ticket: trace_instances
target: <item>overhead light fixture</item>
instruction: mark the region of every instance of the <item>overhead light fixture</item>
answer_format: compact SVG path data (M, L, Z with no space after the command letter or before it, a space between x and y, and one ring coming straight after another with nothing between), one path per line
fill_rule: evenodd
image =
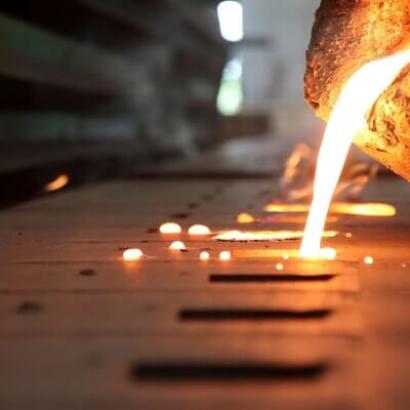
M217 10L221 34L224 39L231 42L237 42L243 40L243 7L241 3L237 1L230 0L226 0L219 3Z

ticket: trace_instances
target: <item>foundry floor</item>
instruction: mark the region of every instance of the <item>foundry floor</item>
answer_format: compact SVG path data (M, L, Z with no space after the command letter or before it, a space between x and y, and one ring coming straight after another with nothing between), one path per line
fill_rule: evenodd
M325 242L338 250L337 261L303 264L295 260L283 261L269 253L274 249L297 248L299 242L263 243L221 243L208 238L193 239L185 234L166 237L154 231L161 222L174 220L185 228L194 223L206 223L214 232L226 229L255 229L255 225L236 225L235 218L240 211L262 216L262 206L275 197L277 183L273 177L282 164L265 143L256 143L252 151L245 145L172 167L166 178L161 178L161 169L134 180L105 183L62 192L0 212L0 409L8 409L274 409L355 409L359 408L408 409L410 405L410 223L410 186L397 178L385 177L369 184L363 199L391 202L397 206L398 215L393 218L344 217L334 224L340 235ZM310 282L284 275L281 280L227 283L210 281L210 275L307 273L331 275ZM124 263L120 257L125 247L140 247L147 256L137 263ZM182 237L189 251L173 253L166 249L171 241ZM282 221L257 226L261 229L302 228ZM232 261L219 261L216 254L225 248L233 251ZM211 261L199 262L198 256L201 249L209 249ZM362 260L368 254L375 258L374 266L365 265ZM275 264L284 262L284 271L276 272ZM352 232L351 240L343 235Z

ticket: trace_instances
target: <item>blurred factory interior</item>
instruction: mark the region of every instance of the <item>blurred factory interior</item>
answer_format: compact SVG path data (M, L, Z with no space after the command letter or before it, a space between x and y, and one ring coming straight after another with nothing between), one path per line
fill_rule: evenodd
M270 135L277 139L308 138L319 133L320 125L303 100L304 54L318 1L301 2L297 0L217 1L152 0L146 1L77 0L58 2L43 0L33 1L4 1L0 5L0 35L1 45L0 79L2 92L0 96L0 114L1 174L19 171L77 160L95 161L89 180L97 175L127 172L147 162L193 155L232 138Z

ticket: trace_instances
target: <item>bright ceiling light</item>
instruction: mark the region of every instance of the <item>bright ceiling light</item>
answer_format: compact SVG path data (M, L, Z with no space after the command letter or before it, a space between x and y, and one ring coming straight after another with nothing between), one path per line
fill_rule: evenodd
M231 42L237 42L243 40L243 6L237 1L229 0L220 2L217 9L221 34L224 39Z

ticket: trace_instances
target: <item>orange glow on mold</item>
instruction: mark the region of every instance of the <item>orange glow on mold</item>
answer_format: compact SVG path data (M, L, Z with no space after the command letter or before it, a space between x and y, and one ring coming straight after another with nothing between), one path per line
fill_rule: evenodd
M240 224L247 224L254 223L255 221L255 219L251 214L244 212L237 215L237 223Z
M276 213L268 215L270 216L265 216L258 218L258 222L268 223L293 224L306 224L306 213ZM332 223L337 222L340 218L340 216L333 215L329 215L326 222Z
M143 253L141 249L135 248L129 248L131 249L126 249L123 253L123 260L128 262L131 261L135 261L139 260L143 257Z
M160 225L159 229L160 233L167 234L180 234L182 231L182 229L180 225L176 223L172 222L167 222Z
M357 72L352 75L343 88L330 116L318 156L314 186L312 204L309 213L301 248L301 255L307 257L315 256L320 253L322 234L333 195L338 183L349 149L357 132L368 127L366 119L366 114L383 91L393 82L404 66L410 63L410 50L364 64Z
M283 203L270 203L264 207L264 211L271 213L305 213L309 211L309 205L307 204Z
M197 236L203 235L207 235L211 234L211 231L209 227L205 225L199 224L195 224L197 225L192 225L188 230L188 234L191 235L199 235Z
M184 243L185 242L179 241L174 241L169 245L169 249L172 250L177 250L179 251L187 249Z
M235 259L265 259L274 260L275 264L280 262L284 263L288 260L283 258L284 249L273 249L255 248L253 249L235 249ZM325 262L330 261L337 261L337 251L331 247L332 251L323 248L319 254L311 257L304 257L300 255L300 250L295 248L296 249L286 249L286 253L289 255L289 259L296 263L302 262L305 270L307 264L311 262L315 267L313 270L317 269L316 262L321 261Z
M337 202L330 204L329 213L342 215L365 216L376 216L374 217L393 216L396 214L396 208L392 205L384 203L358 203ZM265 206L265 211L271 213L308 213L311 205L305 204L295 204L273 203Z
M219 241L255 242L259 242L278 241L299 239L303 237L303 231L291 230L265 231L247 231L231 230L233 231L228 231L218 234L212 239ZM338 235L338 231L323 231L323 236L327 238L332 238Z
M68 185L68 184L70 180L69 176L65 174L61 174L56 178L52 181L45 185L44 190L44 191L49 192L53 192L61 189Z
M355 215L362 216L371 216L384 217L382 216L390 217L396 215L396 208L392 205L384 203L335 203L330 206L330 212L337 214Z

